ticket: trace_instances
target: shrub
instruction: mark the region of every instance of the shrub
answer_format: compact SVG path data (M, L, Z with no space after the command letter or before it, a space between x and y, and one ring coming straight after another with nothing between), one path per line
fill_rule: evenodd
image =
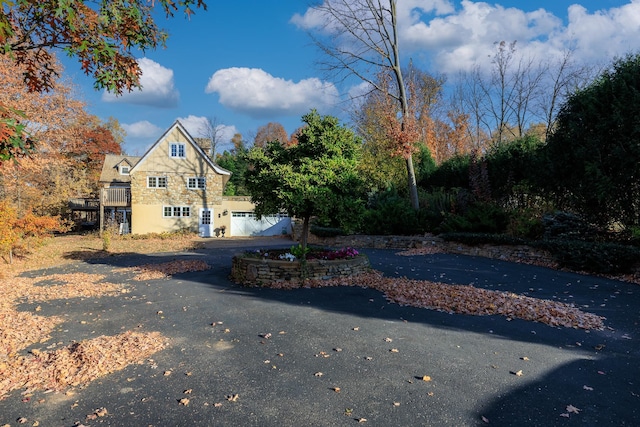
M316 236L321 237L334 237L342 235L345 235L344 231L340 228L336 227L325 227L314 224L310 226L310 232Z
M500 233L505 231L508 223L509 217L507 213L500 207L492 203L473 203L461 213L454 213L447 216L440 227L441 231L446 232L471 232Z
M612 243L603 243L573 240L564 240L555 239L551 240L544 240L531 244L535 247L546 250L552 254L560 266L578 271L586 271L601 274L628 273L632 271L637 266L640 259L640 248L632 246Z
M517 237L520 237L530 239L537 239L541 238L544 232L544 226L541 219L537 213L531 209L517 209L512 211L509 217L509 221L507 227L507 234Z
M409 200L400 196L395 190L390 190L377 194L370 198L368 209L364 212L362 230L365 234L380 235L392 235L394 234L407 235L415 234L423 232L425 226L420 224L419 217L419 213L414 210Z

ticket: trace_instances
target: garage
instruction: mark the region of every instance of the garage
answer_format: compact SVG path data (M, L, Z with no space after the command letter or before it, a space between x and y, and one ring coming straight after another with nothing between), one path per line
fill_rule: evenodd
M231 211L231 221L230 225L231 231L230 236L273 236L291 233L291 219L285 214L281 214L264 216L259 220L254 212L242 211Z

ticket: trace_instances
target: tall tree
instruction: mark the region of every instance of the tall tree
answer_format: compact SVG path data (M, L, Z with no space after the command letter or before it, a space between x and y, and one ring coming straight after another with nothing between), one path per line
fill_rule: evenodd
M488 70L478 64L469 72L461 73L454 96L456 110L468 116L470 135L476 148L482 149L491 143L498 144L515 140L524 136L533 123L545 123L547 137L552 131L559 106L571 92L585 85L593 76L593 67L576 65L572 60L570 51L566 52L560 59L524 57L517 49L516 41L509 43L502 41L495 44L495 52L491 59L491 65Z
M409 103L405 81L401 66L400 49L398 31L396 0L326 0L312 9L324 20L323 31L330 37L324 37L320 34L312 36L316 44L328 59L321 64L325 69L339 78L345 78L349 75L354 75L398 104L400 113L393 128L392 136L405 161L409 193L413 208L419 210L419 203L413 159L415 150L416 136L415 126L409 112ZM394 91L387 91L376 83L376 75L385 69L395 80Z
M45 93L31 92L21 78L24 66L17 65L8 58L0 55L0 104L19 100L22 108L31 120L23 122L30 134L39 141L39 149L30 156L11 162L5 162L0 165L0 195L13 203L21 214L30 209L42 214L59 214L66 205L69 198L83 196L97 187L97 175L105 153L120 153L120 148L109 131L94 117L86 113L84 103L73 97L73 87L70 82L59 79L54 80L49 91ZM60 67L53 57L52 67L60 74Z
M298 144L286 147L277 142L269 142L265 148L253 146L248 155L249 168L246 175L248 188L256 207L256 215L274 214L284 210L291 216L303 219L301 247L306 250L310 219L313 215L326 216L331 215L340 225L346 228L354 225L363 206L359 191L361 186L357 171L360 141L351 130L339 124L338 119L330 116L320 116L315 110L301 118L305 124L298 137Z
M99 0L95 1L77 0L58 1L21 0L17 1L3 1L0 13L0 55L24 67L23 80L30 92L45 92L51 89L59 73L54 64L52 49L63 49L66 54L77 58L83 71L93 78L97 89L105 88L118 94L125 90L131 90L140 86L141 69L133 54L165 45L168 33L157 26L153 16L154 2L145 0ZM17 102L0 105L0 160L27 152L31 145L24 134L15 112L22 108ZM203 0L157 0L159 5L167 16L173 16L174 12L181 10L188 16L194 13L193 7L207 8Z
M215 159L216 150L220 143L222 139L223 133L223 126L220 122L218 118L214 116L215 117L208 117L205 122L200 128L199 131L201 136L209 140L208 152L206 153L211 159Z
M289 140L288 135L282 124L274 122L269 122L268 124L261 126L258 130L254 139L254 146L265 147L268 142L277 141L286 146L289 145Z

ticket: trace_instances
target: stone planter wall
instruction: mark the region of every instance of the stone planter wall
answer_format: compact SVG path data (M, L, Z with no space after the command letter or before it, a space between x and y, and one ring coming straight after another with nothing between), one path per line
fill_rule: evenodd
M370 267L368 258L364 255L360 255L352 259L338 260L307 260L302 269L300 261L294 261L263 259L248 257L241 255L233 256L232 264L231 279L237 283L250 286L260 286L279 281L301 281L306 278L311 279L328 279L336 277L357 275L369 271Z

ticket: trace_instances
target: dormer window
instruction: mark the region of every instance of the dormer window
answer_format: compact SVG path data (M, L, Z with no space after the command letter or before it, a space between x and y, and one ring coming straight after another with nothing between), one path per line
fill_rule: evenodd
M129 175L130 169L130 167L125 165L121 165L119 168L120 174L123 175Z
M185 144L183 143L171 143L170 146L170 157L173 158L184 158L186 157L185 152L186 154Z

